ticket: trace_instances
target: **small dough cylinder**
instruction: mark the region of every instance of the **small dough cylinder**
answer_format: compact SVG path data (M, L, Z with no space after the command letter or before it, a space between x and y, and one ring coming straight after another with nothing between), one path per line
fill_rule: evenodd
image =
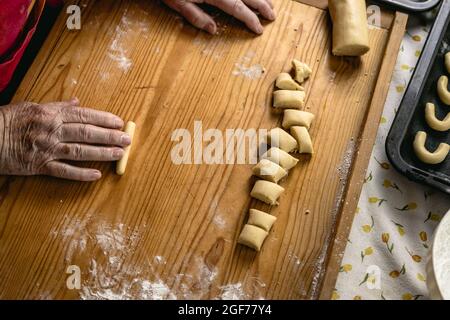
M450 73L450 52L448 52L447 54L446 52L445 59L445 65L448 73Z
M450 106L450 93L448 89L449 80L447 76L441 76L438 81L438 86L437 91L438 89L438 94L442 102L449 106Z
M302 84L305 80L309 78L312 73L312 69L306 64L298 60L294 59L293 58L292 64L294 68L295 72L295 79L298 83Z
M278 204L278 200L281 195L285 190L285 189L277 184L268 181L262 180L258 180L255 184L251 192L251 197L252 197L265 203L273 206Z
M304 91L304 88L294 81L290 74L286 73L281 73L278 77L276 81L276 87L283 90L293 90Z
M130 121L126 124L124 132L125 131L130 136L132 143L124 149L124 154L122 158L117 162L116 171L117 175L124 175L127 165L133 142L135 132L136 128L136 124L134 122Z
M418 131L415 138L413 145L414 150L417 157L423 162L427 164L433 164L433 165L442 163L446 158L450 150L450 145L445 143L441 143L438 147L436 151L432 152L428 151L425 146L426 141L427 137L427 133L422 131Z
M270 231L277 218L274 216L258 210L254 209L250 209L250 212L249 219L247 224L259 227L268 232Z
M434 104L432 103L427 103L426 105L425 114L425 118L428 125L433 129L437 131L444 132L450 130L450 111L447 115L444 119L445 120L439 120L436 116L436 112L435 114L436 109Z
M283 150L288 153L298 149L298 147L297 140L287 132L280 128L274 128L268 132L267 140L268 144L274 147L277 147Z
M289 170L296 166L299 160L292 156L286 152L278 148L274 147L272 147L265 153L261 156L261 159L266 159L279 165L284 169L288 171Z
M369 37L367 17L367 9L365 0L329 0L328 2L330 14L333 22L333 42L332 51L335 56L362 56L370 50L369 43Z
M312 154L314 153L312 141L309 133L306 127L294 126L290 128L292 136L296 139L299 147L298 149L299 153L306 154Z
M279 90L274 92L273 96L274 98L274 108L287 109L291 108L295 109L299 109L303 107L306 95L304 91L281 90Z
M314 114L308 112L297 110L287 109L285 110L284 111L284 115L282 124L283 128L288 129L293 126L301 126L305 127L309 130L310 127L315 117Z
M261 249L263 243L268 235L268 232L258 227L252 225L246 224L248 225L245 225L238 239L238 243L239 243L255 250L259 252Z
M253 169L253 174L263 179L271 182L276 183L287 175L287 171L277 164L271 161L266 159L262 159Z

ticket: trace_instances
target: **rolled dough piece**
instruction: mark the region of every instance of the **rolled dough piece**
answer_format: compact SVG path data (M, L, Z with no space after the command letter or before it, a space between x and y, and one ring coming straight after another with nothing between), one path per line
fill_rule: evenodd
M288 171L289 170L296 166L299 160L292 156L286 152L278 148L274 147L272 147L265 153L261 156L261 159L266 159L279 165L284 169Z
M252 225L246 224L243 229L238 239L238 243L239 243L246 246L251 248L259 252L261 248L264 241L268 235L268 232L258 227Z
M298 149L298 147L296 139L288 133L282 129L280 128L274 128L268 132L267 140L268 144L272 146L273 147L277 147L289 153L293 151Z
M292 63L295 70L295 79L298 83L302 84L305 80L309 78L312 73L312 69L306 64L298 60L294 59L293 59Z
M274 92L273 96L274 96L274 108L286 109L290 108L299 109L303 107L304 105L306 95L304 91L283 90L279 90Z
M446 52L445 59L445 65L448 73L450 73L450 52L448 52L447 54Z
M258 210L254 209L250 209L250 213L248 222L247 224L251 225L256 226L268 232L270 231L277 218L274 216Z
M267 180L271 182L276 183L287 175L287 171L277 164L271 161L266 159L262 159L253 169L253 174L265 180Z
M294 81L290 74L286 73L281 73L278 77L276 81L276 87L283 90L293 90L304 91L304 88Z
M293 126L301 126L305 127L309 130L310 126L315 117L314 114L308 112L297 110L287 109L285 110L284 111L284 115L282 124L283 128L288 129Z
M292 135L296 140L298 144L298 149L299 153L306 154L312 154L314 153L312 141L308 131L306 127L296 126L290 127L290 131Z
M333 22L333 40L332 53L336 56L362 56L370 50L369 43L369 38L367 16L367 9L365 0L329 0L328 2L330 14Z
M125 174L126 169L130 153L136 128L136 124L134 122L130 121L126 124L125 129L125 133L129 134L130 137L132 142L129 146L125 147L123 156L117 163L116 170L116 174L121 176Z
M258 180L255 184L251 192L251 197L252 197L272 206L280 204L277 201L285 189L277 184L268 181L262 180Z
M443 102L447 105L450 106L450 93L448 89L448 77L446 76L441 76L438 81L438 94L442 102Z
M427 164L438 164L443 162L446 158L450 150L450 145L443 143L440 144L436 151L432 152L428 151L425 146L427 136L426 132L418 131L415 137L414 143L413 144L414 150L418 158L423 162Z
M435 109L435 105L432 103L427 103L426 105L425 114L425 118L427 123L432 129L443 132L450 130L450 111L447 115L444 120L439 120L436 116Z

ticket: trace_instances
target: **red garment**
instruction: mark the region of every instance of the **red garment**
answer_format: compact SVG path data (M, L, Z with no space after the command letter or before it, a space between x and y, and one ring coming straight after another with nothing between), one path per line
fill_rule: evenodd
M6 88L12 77L14 72L22 57L35 31L43 10L44 6L46 2L52 5L56 5L62 1L58 0L36 0L32 10L28 16L28 10L32 0L0 0L0 92Z

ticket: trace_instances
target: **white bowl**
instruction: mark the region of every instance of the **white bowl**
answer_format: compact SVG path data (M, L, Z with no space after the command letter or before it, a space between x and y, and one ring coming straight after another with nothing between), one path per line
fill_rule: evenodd
M441 221L435 232L432 247L428 255L428 261L426 266L427 278L427 285L429 293L431 299L436 300L450 300L450 210Z

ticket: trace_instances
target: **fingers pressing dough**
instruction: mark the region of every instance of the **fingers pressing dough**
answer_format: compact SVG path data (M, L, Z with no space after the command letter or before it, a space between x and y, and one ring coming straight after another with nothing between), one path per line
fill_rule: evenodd
M295 79L298 83L302 84L305 80L309 78L312 73L312 71L310 67L306 64L298 60L294 59L292 62L293 66L295 70Z
M277 184L268 181L262 180L258 180L255 184L251 192L251 197L252 197L270 205L278 205L278 199L284 191L285 189Z
M314 114L308 112L297 110L288 109L284 110L284 115L282 124L283 128L288 129L293 126L302 126L307 128L308 129L310 128L311 124L315 117Z
M268 232L258 227L252 225L246 224L248 225L245 225L239 237L238 242L239 243L243 245L247 246L259 252L262 246L262 245L268 234Z
M270 231L277 218L274 216L258 210L254 209L250 209L250 213L248 222L247 224L251 225L256 226L268 232Z
M281 73L278 77L276 81L276 87L283 90L293 90L304 91L304 88L294 81L290 74L288 73Z
M306 96L304 91L281 90L277 90L279 91L275 91L273 95L274 99L274 107L276 108L285 109L290 108L299 109L303 107L304 106L305 98Z
M292 156L286 152L278 148L274 147L270 149L265 153L261 156L261 159L266 159L279 165L285 170L289 170L296 166L299 160Z
M262 159L253 169L253 174L265 180L267 180L271 182L276 183L287 175L287 171L277 164L271 161L266 159Z
M440 144L436 151L432 152L428 151L425 146L427 136L426 132L420 131L417 133L413 144L414 150L418 158L423 162L427 164L438 164L443 162L446 158L450 150L450 145L443 143Z
M313 154L314 153L312 141L308 131L306 127L294 126L290 128L290 131L292 135L296 140L298 145L298 149L299 153Z
M443 132L450 130L450 111L447 115L444 120L439 120L436 116L435 109L435 105L432 103L427 103L426 105L425 114L425 118L427 123L432 129Z
M333 22L333 42L332 51L335 56L362 56L370 50L369 43L369 38L367 16L367 10L365 0L328 0L330 14Z
M288 133L282 129L280 128L275 128L271 130L270 130L267 137L268 144L269 144L273 147L277 147L289 153L293 151L298 149L297 140Z
M124 154L122 158L122 159L117 162L116 173L119 175L124 175L127 165L131 149L136 128L136 124L134 122L130 121L126 124L125 128L125 132L129 134L131 140L131 144L124 149Z
M448 89L448 77L446 76L441 76L438 81L438 94L442 102L443 102L447 105L450 106L450 93Z

